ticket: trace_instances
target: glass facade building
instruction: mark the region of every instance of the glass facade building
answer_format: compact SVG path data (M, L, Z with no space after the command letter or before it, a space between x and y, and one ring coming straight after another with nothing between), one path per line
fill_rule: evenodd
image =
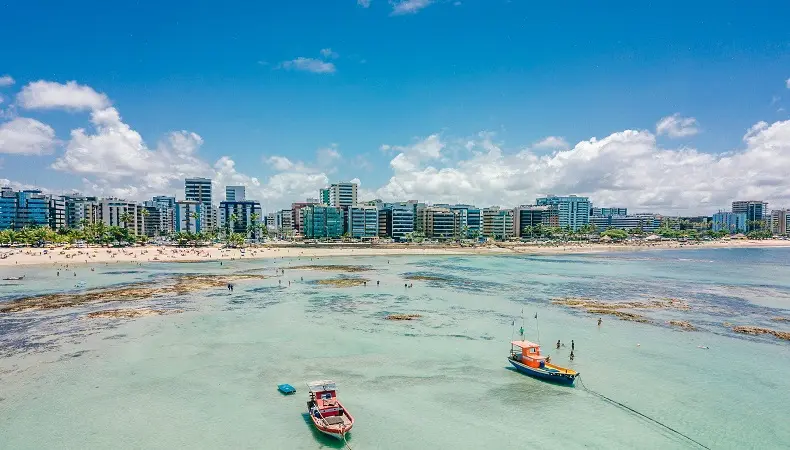
M322 238L338 238L342 237L344 228L343 223L343 209L339 207L335 207L320 205L311 205L304 208L302 213L303 221L303 234L305 238L313 239Z

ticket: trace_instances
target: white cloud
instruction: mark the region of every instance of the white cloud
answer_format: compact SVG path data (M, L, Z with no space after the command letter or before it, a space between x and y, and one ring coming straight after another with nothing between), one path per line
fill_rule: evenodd
M339 57L339 54L335 52L330 48L325 48L320 51L320 52L323 57L329 59L334 59Z
M681 117L679 113L677 113L663 118L656 124L656 131L657 135L661 135L665 134L672 138L677 138L691 136L697 134L699 131L696 119L692 117Z
M16 82L15 81L10 75L2 75L4 76L0 76L0 87L4 87L12 85Z
M568 142L562 137L553 136L549 136L534 144L533 143L533 148L540 149L565 149L569 148Z
M420 10L429 6L433 3L433 0L404 0L396 1L390 0L390 3L393 7L392 15L400 15L417 13Z
M358 5L364 8L368 8L370 6L371 0L357 0L357 5Z
M279 67L288 70L292 70L303 71L320 74L329 73L336 73L336 68L334 64L330 62L326 62L321 60L312 58L298 57L296 59L280 63Z
M90 87L77 84L75 80L63 84L41 80L27 84L17 96L17 101L25 109L48 109L61 108L71 110L97 110L106 108L110 105L110 101L105 94L99 93Z
M581 141L571 149L540 156L528 150L507 154L486 135L475 141L471 157L451 165L438 165L446 144L435 134L411 146L396 147L400 152L389 162L394 174L387 183L375 191L375 195L386 200L421 199L433 202L454 202L460 199L484 206L495 204L510 206L533 202L537 196L550 193L588 195L597 205L624 204L635 211L649 211L665 213L711 213L739 197L764 199L775 205L790 205L790 189L786 182L786 174L790 172L790 121L771 123L757 123L744 136L745 148L739 151L716 154L703 153L690 148L664 149L657 145L655 135L647 131L624 130L600 139Z
M50 153L56 144L55 133L52 127L36 120L28 118L16 118L10 121L0 124L0 153L26 155L38 155Z

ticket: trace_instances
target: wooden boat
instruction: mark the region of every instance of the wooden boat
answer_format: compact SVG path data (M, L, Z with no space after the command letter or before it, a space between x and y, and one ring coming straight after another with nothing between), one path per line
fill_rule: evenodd
M5 281L20 281L24 279L24 274L23 276L13 277L8 277L2 279Z
M335 382L328 380L321 380L308 383L309 395L310 396L307 405L308 412L315 427L321 432L327 435L343 440L354 424L354 419L337 399L336 388Z
M510 355L507 360L520 372L542 380L568 385L572 385L579 373L571 369L565 368L552 364L547 361L547 357L541 355L540 345L529 341L512 341Z

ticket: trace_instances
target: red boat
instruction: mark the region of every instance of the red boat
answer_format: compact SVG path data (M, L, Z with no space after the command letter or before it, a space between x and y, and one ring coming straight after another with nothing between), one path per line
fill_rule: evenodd
M350 431L354 423L354 419L337 399L336 388L335 382L328 380L321 380L308 383L309 392L310 397L307 403L308 412L314 425L319 431L323 433L341 440L345 439L345 434Z

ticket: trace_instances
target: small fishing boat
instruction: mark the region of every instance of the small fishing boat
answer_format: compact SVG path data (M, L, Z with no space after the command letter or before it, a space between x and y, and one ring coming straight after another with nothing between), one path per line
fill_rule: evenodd
M282 384L278 385L278 390L283 394L288 395L293 394L297 391L296 390L292 385L288 384Z
M308 383L309 395L309 400L307 403L308 412L314 425L320 432L338 439L344 440L346 435L351 429L354 423L354 419L337 399L336 388L335 382L330 380L322 380Z
M523 341L512 341L510 355L507 360L520 372L542 380L568 385L572 385L579 373L571 369L565 368L552 364L547 361L547 357L541 355L540 345L529 341L521 340Z
M2 279L5 281L20 281L24 279L24 274L23 276L13 277L8 277Z

